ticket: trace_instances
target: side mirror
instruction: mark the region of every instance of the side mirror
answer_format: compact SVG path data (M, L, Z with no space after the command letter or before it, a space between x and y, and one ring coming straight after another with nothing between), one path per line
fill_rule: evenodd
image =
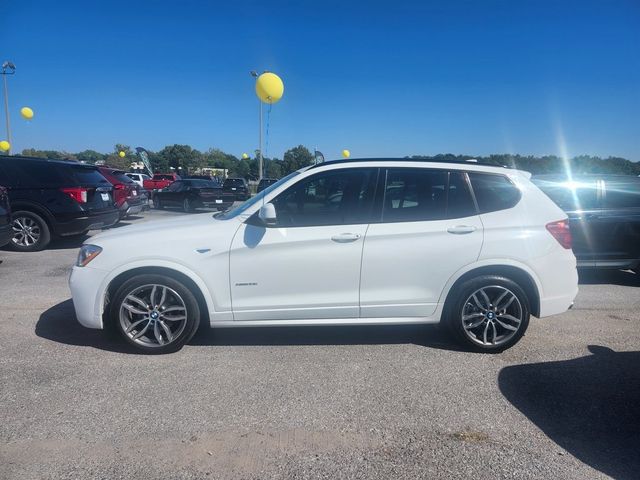
M275 207L272 203L266 203L260 208L258 216L264 224L268 226L276 224L277 219Z

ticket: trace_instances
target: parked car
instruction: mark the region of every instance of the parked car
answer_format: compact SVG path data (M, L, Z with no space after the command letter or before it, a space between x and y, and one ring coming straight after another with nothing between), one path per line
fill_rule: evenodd
M632 269L640 273L640 178L626 175L577 175L570 179L561 175L541 175L533 178L534 183L540 187L554 202L568 214L573 238L573 249L580 267Z
M143 189L144 189L144 183L143 185L144 180L149 180L152 178L148 175L143 173L134 173L128 172L124 174L129 177Z
M0 185L0 247L5 245L11 241L12 234L11 221L11 213L9 201L8 192L5 187Z
M177 206L182 208L186 212L191 212L198 208L216 208L219 210L224 210L230 207L235 201L235 195L226 193L215 183L211 181L196 179L182 179L177 180L167 187L156 192L153 199L154 207L160 209L169 206Z
M84 234L90 230L111 226L118 221L118 211L115 207L112 193L113 187L100 173L96 167L76 162L52 160L20 156L0 156L0 184L7 186L12 214L12 240L9 244L13 249L23 251L34 251L43 249L50 243L52 236L67 236Z
M234 209L212 215L189 216L100 234L82 247L69 281L78 321L87 328L115 327L125 340L142 352L166 352L178 349L194 335L201 321L215 327L314 325L424 324L443 322L463 345L483 352L497 352L513 346L526 331L530 316L545 317L567 311L577 294L577 271L566 214L535 186L524 172L480 164L407 160L350 160L323 163L293 172Z
M98 167L100 172L113 186L113 191L115 203L120 213L120 219L140 213L144 206L143 199L140 193L140 188L135 181L128 177L124 171L105 166Z
M176 173L169 173L167 174L154 174L152 178L143 180L143 188L151 192L164 188L168 186L173 182L181 178Z
M233 194L236 200L244 201L250 198L250 194L247 182L244 178L227 178L224 182L222 187L224 192Z
M257 193L261 192L263 190L269 186L277 182L277 179L269 178L262 178L259 182L257 188Z

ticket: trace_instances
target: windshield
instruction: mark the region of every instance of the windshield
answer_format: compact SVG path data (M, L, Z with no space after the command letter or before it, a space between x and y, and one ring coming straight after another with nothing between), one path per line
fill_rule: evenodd
M300 173L298 170L282 178L259 193L231 210L220 212L214 215L214 218L225 220L231 219L236 217L244 212L252 206L261 201L262 201L265 196L286 182Z
M236 178L232 178L230 179L226 179L224 182L224 187L240 187L244 186L244 182L243 179Z

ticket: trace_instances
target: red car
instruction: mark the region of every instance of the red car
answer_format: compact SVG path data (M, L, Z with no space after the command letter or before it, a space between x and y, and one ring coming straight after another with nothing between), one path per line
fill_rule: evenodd
M103 176L113 185L113 192L115 204L120 213L120 219L129 215L133 215L139 213L143 210L144 205L139 185L126 175L124 171L105 166L99 166L98 169Z
M145 179L143 182L143 186L145 190L152 191L161 189L165 188L175 181L180 179L181 177L174 173L169 173L165 174L154 174L151 179Z

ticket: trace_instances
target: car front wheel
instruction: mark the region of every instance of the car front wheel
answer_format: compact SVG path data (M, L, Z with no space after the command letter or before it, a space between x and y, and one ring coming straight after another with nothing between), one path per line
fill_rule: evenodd
M168 353L177 351L192 338L198 328L200 320L200 312L197 300L189 288L179 281L171 277L155 274L142 274L131 278L119 287L110 305L110 318L117 331L122 335L127 342L143 353Z
M466 281L456 290L445 320L450 330L457 339L466 346L474 350L482 352L501 352L516 344L524 334L528 326L530 314L529 301L523 289L515 282L505 277L488 275L474 278Z

